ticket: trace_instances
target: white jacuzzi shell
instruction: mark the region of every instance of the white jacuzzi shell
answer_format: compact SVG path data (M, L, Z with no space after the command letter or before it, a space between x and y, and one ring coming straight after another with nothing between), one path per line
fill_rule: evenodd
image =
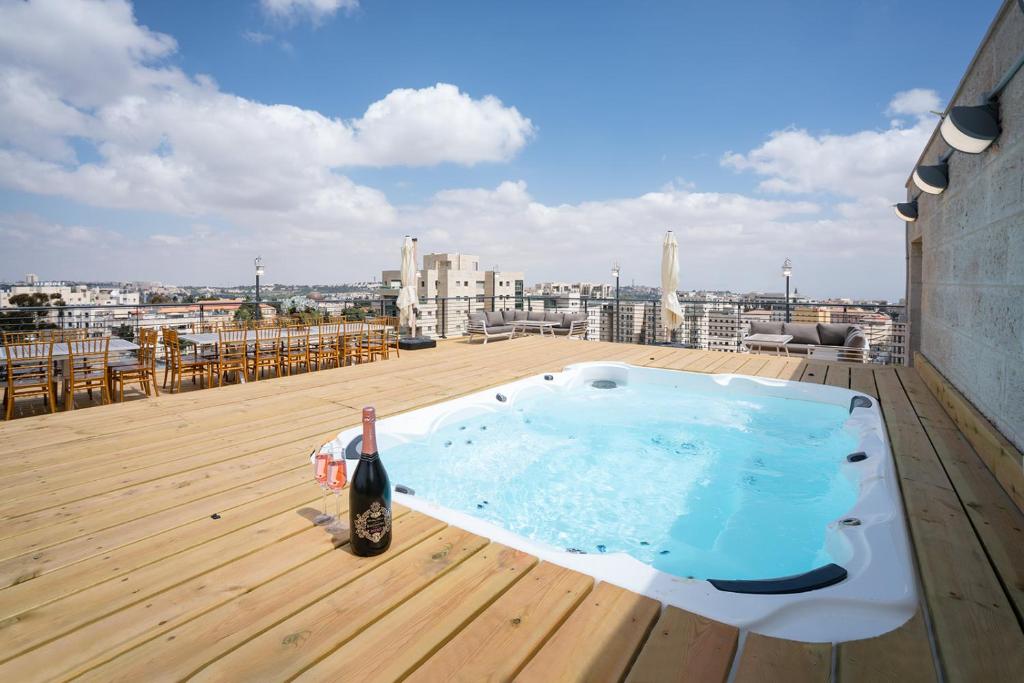
M861 462L844 462L841 471L859 485L859 496L853 507L829 526L827 541L830 555L849 572L845 581L804 593L773 595L721 592L704 579L686 579L660 571L624 553L576 554L519 535L494 524L414 495L394 493L395 501L453 525L590 576L716 620L770 636L816 642L837 642L875 636L900 626L916 612L918 601L898 483L882 418L875 399L868 397L872 407L855 407L845 425L859 440L858 450L869 456ZM833 404L847 409L858 392L830 386L730 374L713 375L633 366L613 361L569 365L563 372L542 374L378 421L378 446L386 466L388 449L398 443L420 440L444 425L489 412L514 410L518 400L537 392L558 392L600 379L626 384L634 380L729 394L769 396ZM330 445L337 457L342 457L346 446L362 432L360 426L341 432ZM859 519L858 526L840 525L840 519ZM507 400L495 400L499 393Z

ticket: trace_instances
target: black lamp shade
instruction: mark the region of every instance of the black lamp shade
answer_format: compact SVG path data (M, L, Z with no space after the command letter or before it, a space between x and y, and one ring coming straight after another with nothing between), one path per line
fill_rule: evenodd
M944 163L943 164L927 166L925 165L918 166L913 173L913 181L922 192L935 195L941 194L948 187L948 165Z
M940 125L940 132L944 140L953 148L964 153L976 154L985 151L1000 134L1001 130L998 121L998 112L993 105L986 104L975 106L957 106L952 108Z
M917 220L918 214L918 205L916 200L904 203L899 203L895 205L895 212L901 219L907 222L913 222Z

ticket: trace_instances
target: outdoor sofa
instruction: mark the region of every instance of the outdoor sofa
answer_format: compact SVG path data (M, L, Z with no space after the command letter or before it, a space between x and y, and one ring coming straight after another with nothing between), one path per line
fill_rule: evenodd
M789 354L800 354L827 360L866 362L868 358L868 341L862 329L857 325L838 323L827 324L819 323L750 322L749 335L764 334L793 336L791 341L780 345L744 340L745 345L752 350L782 351Z
M577 313L564 313L549 311L502 310L504 311L480 311L469 314L468 333L471 341L474 336L481 336L485 344L489 339L502 338L511 338L514 334L516 321L543 321L557 323L549 330L559 336L583 338L587 325L585 315Z

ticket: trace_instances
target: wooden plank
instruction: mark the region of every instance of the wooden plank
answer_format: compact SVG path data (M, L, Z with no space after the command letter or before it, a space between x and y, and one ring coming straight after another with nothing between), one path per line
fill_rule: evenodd
M776 681L790 683L820 683L829 681L831 676L831 645L827 643L807 643L773 638L754 633L748 633L740 657L733 683L760 683L766 681Z
M840 683L866 681L894 680L903 683L931 683L939 680L935 668L923 615L919 610L907 623L890 632L874 638L843 642L837 645L837 677Z
M429 585L399 607L366 628L353 638L300 675L296 680L342 681L397 680L407 675L441 647L513 584L527 574L537 561L535 557L498 544L491 544L441 579Z
M239 647L210 662L195 674L195 680L217 681L234 680L288 680L355 636L382 615L388 613L425 587L476 555L488 543L486 539L456 529L450 528L320 600L309 605L250 639ZM495 567L492 553L486 566Z
M620 681L629 669L661 610L659 602L603 582L579 606L516 678L517 681L585 681L597 683L603 681Z
M213 520L208 514L199 519L131 543L126 530L121 528L112 533L111 546L97 545L97 539L84 538L72 552L65 553L70 543L19 558L3 568L3 579L8 587L0 592L0 620L130 572L287 511L292 511L306 504L320 504L319 498L311 498L311 486L305 484L265 494L240 506L219 513L219 519Z
M97 660L125 650L256 588L266 582L325 553L335 551L331 536L322 528L308 528L308 521L306 530L293 535L121 609L111 612L91 623L89 628L65 632L72 619L82 624L109 609L105 603L83 604L72 613L57 613L47 619L48 624L65 626L51 634L39 634L47 637L66 632L61 636L0 664L0 679L18 681L34 678L65 678L82 674ZM50 611L59 610L63 603L85 596L89 591L83 592L40 609ZM187 567L182 563L160 567L165 570L175 567L181 572ZM22 637L17 640L19 646L27 640ZM31 618L17 625L33 623Z
M225 604L171 630L161 633L114 658L107 658L82 676L79 680L132 682L146 680L158 674L160 678L180 680L189 676L211 661L241 645L263 631L372 572L384 564L410 553L410 559L429 558L455 543L464 549L472 534L458 530L446 530L444 523L423 514L412 512L394 520L394 543L387 553L366 559L343 551L321 556Z
M593 578L549 563L543 563L518 582L414 672L407 680L428 683L436 681L464 681L468 683L483 680L510 680L593 587Z
M850 388L851 375L849 366L833 364L828 366L825 382L828 385L846 389Z
M18 614L4 629L5 649L0 654L0 662L47 642L52 645L66 637L73 641L84 633L79 628L99 620L97 628L105 629L112 624L124 625L117 614L138 614L140 604L157 595L162 602L169 595L175 595L191 586L195 592L187 597L200 602L204 588L203 582L220 576L224 586L237 587L231 573L249 567L253 561L262 560L269 566L315 557L330 550L337 540L323 527L314 527L306 517L291 511L228 534L164 561L150 564L138 570ZM276 555L288 553L290 548L295 559L283 559Z
M855 366L850 369L850 388L855 391L873 397L877 397L877 390L875 385L874 372L870 367Z
M947 380L937 370L921 353L915 354L915 368L921 379L992 472L1020 510L1024 511L1024 455L1012 444ZM1024 400L1024 396L1017 399Z
M875 373L876 382L903 494L908 521L935 636L936 646L946 678L951 681L1008 680L1017 672L1024 670L1024 638L1010 603L930 442L894 370L880 367Z
M627 683L662 683L696 681L711 683L724 683L727 679L736 653L739 629L668 605L664 611L652 631L626 679Z
M827 364L816 362L807 362L803 368L803 374L799 377L800 381L810 383L823 384L827 371Z

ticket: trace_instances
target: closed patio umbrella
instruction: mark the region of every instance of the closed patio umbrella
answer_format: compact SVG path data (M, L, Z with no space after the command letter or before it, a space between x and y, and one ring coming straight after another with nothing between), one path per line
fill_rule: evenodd
M678 245L672 231L667 231L663 243L663 248L661 270L661 297L662 321L666 331L670 334L682 324L684 319L683 313L678 300L677 292L679 275L678 254Z
M409 236L405 236L401 253L401 269L400 273L402 285L397 300L397 304L400 314L400 325L409 327L411 336L415 336L416 321L415 316L415 306L417 302L417 289L416 285L417 275L416 258L414 240Z

